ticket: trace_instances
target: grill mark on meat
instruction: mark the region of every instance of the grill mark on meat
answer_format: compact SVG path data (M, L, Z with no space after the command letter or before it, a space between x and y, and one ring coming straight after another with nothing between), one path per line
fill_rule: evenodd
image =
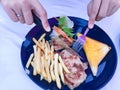
M74 85L73 81L72 83L68 78L67 79L65 75L65 83L67 84Z
M60 46L55 40L56 39L52 39L52 42L51 43L54 47L56 51L59 50L63 49L64 48Z
M81 65L80 63L79 65L74 63L73 66L70 66L69 64L68 69L70 70L71 74L68 74L64 72L64 74L72 79L75 79L76 77L76 79L80 77L81 76L81 72L85 71L84 70L84 69ZM72 67L74 68L71 68Z
M81 64L77 65L79 64L74 63L73 67L75 67L79 70L76 71L80 71L83 72L84 70L84 69Z
M78 56L74 54L68 54L70 55L66 56L65 52L61 52L61 55L62 59L68 59L75 60L79 57Z
M79 57L80 56L77 56L72 50L73 53L66 51L68 50L63 50L60 54L62 58L64 63L69 70L71 72L69 74L65 72L64 73L65 80L66 86L67 84L69 88L72 89L73 89L78 86L85 80L87 75L86 76L85 69L87 69L87 64L86 63L82 63Z

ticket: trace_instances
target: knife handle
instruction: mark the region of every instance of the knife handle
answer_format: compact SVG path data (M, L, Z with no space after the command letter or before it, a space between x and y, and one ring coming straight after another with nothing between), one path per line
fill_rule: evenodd
M35 24L38 25L42 26L42 23L40 19L33 13L32 12L33 16L33 19Z
M41 20L33 13L32 12L33 18L33 20L36 25L41 27L45 32L47 34L49 34L53 31L51 30L50 32L46 32L46 30L44 30Z

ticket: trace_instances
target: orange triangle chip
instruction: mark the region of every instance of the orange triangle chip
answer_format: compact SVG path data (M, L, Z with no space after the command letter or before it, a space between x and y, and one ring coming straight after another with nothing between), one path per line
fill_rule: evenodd
M86 42L84 46L85 47L83 47L85 52L90 66L93 74L95 77L97 75L98 67L99 64L107 54L110 50L112 48L108 46L108 45L98 41L90 38L88 37L86 37ZM77 35L80 36L80 35L81 34Z

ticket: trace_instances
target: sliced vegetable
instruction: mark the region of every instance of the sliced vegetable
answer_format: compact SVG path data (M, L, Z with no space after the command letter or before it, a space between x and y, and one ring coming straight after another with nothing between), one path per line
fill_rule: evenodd
M58 33L60 34L65 38L71 43L73 42L73 39L67 36L65 32L60 29L59 27L55 26L54 25L53 30L54 30Z

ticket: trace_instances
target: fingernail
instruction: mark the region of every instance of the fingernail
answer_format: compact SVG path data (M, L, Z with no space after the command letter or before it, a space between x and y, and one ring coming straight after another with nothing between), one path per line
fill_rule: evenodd
M89 29L92 29L94 26L94 21L95 23L94 19L91 19L90 17L88 24Z
M95 25L90 23L88 26L91 30L94 26Z
M51 31L51 28L48 26L46 29L47 32Z

